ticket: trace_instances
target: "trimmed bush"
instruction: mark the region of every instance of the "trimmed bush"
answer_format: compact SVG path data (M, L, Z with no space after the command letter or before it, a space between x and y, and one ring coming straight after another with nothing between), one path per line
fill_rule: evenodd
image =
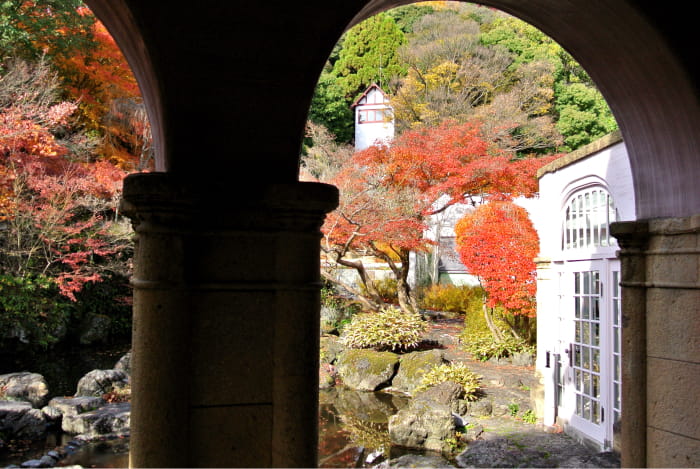
M373 348L378 350L405 351L416 347L420 341L422 334L426 329L426 322L417 314L407 313L396 307L388 306L376 313L363 313L355 315L343 331L342 342L349 348Z
M391 277L385 277L383 278L372 281L377 292L384 302L394 304L398 303L398 283L396 279ZM361 284L360 290L363 295L367 295L367 290L365 286Z
M448 285L442 284L434 284L422 290L421 307L425 309L458 313L480 312L482 303L483 291L481 287Z
M50 278L43 276L16 277L8 275L0 275L0 343L4 340L17 338L22 343L47 347L61 339L67 326L70 306L65 298L59 295L58 288L55 282Z
M481 377L477 375L470 370L462 363L449 363L436 366L425 373L421 381L421 385L414 391L417 393L447 381L452 381L462 386L465 392L465 400L476 400L479 396L478 394L480 386Z
M511 336L506 336L503 341L498 341L493 338L489 332L484 334L473 334L469 336L468 340L462 339L464 349L473 355L475 359L482 361L488 360L492 358L504 358L512 356L517 353L534 353L534 347L530 345L525 341Z

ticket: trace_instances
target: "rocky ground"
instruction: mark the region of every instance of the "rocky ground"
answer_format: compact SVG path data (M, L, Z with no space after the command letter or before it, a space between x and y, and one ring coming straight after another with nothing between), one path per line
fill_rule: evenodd
M493 415L473 419L467 423L474 427L472 431L479 434L453 462L437 456L420 456L406 455L383 464L384 467L576 467L602 468L620 467L619 457L611 452L601 453L582 444L561 432L559 428L545 428L541 425L526 422L521 418L530 408L530 390L535 381L534 366L518 366L510 364L476 361L459 347L458 336L463 326L462 319L439 319L432 322L426 338L435 342L442 348L446 359L463 362L473 371L482 376L482 387L487 397L497 406L502 406L503 415L494 410Z

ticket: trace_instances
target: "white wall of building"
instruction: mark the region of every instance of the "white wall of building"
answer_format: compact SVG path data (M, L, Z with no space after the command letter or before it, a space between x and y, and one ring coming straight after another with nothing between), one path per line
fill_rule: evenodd
M544 393L543 414L545 426L561 421L562 415L557 416L554 354L558 352L564 361L568 361L565 352L572 346L565 346L568 325L571 304L566 294L572 272L585 271L589 262L596 262L609 270L620 269L616 256L617 246L613 238L609 245L564 249L562 238L566 208L571 196L582 190L601 188L610 193L615 209L615 221L627 221L635 219L635 200L631 169L625 146L618 134L614 134L568 155L544 167L539 174L539 197L529 209L540 238L537 299L538 351L536 366L544 381ZM579 433L575 425L567 426L571 416L567 415L564 419L565 428L574 435L592 441L585 432ZM609 434L594 442L606 448L611 438ZM603 285L608 296L612 291L611 285ZM600 273L609 282L613 274Z
M389 104L389 99L378 86L373 85L354 103L355 115L355 149L359 151L378 143L383 144L389 144L394 137L394 122L392 110Z

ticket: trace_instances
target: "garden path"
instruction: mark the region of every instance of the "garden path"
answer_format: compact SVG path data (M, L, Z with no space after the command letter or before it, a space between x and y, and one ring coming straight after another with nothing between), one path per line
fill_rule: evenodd
M526 366L478 361L460 347L459 336L463 328L463 319L434 318L424 338L437 343L443 348L446 359L463 363L482 377L482 388L486 396L494 402L494 414L503 413L497 416L473 418L469 423L481 427L483 431L474 442L469 444L469 449L458 458L457 464L461 467L620 467L619 456L610 452L600 452L563 433L559 427L545 427L541 424L534 424L523 421L522 417L532 406L530 391L537 381L534 366ZM495 409L499 405L500 412Z

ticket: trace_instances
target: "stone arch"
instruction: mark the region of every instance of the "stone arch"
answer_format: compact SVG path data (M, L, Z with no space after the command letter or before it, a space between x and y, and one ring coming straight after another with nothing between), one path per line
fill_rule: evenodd
M152 64L152 60L146 46L146 40L136 24L136 20L122 0L85 0L87 5L106 27L121 49L135 76L142 94L151 125L155 151L156 169L160 171L166 170L165 157L167 149L164 118L162 110L159 84L159 79Z
M311 323L318 313L317 283L318 229L323 213L331 209L337 196L328 186L297 183L299 150L310 99L323 64L344 28L383 10L410 2L401 0L223 2L204 0L192 8L134 0L86 0L114 36L133 69L145 98L157 145L157 168L166 174L143 174L125 181L125 197L139 233L136 315L140 320L134 361L139 409L132 412L132 465L146 467L261 465L315 465L314 378L318 347L314 331L297 325ZM629 151L635 187L638 218L649 221L621 226L616 233L622 249L626 308L636 321L627 329L634 354L625 354L636 368L627 371L637 411L623 431L624 465L679 465L697 462L697 428L686 423L700 419L692 403L677 413L672 404L698 394L698 339L683 324L697 312L700 221L699 163L700 125L692 18L659 3L622 0L486 0L482 3L506 11L536 26L568 49L592 76L614 111ZM249 354L273 335L275 353ZM673 272L679 281L661 282L664 272ZM257 125L265 117L272 132ZM654 337L648 356L646 337ZM182 376L188 376L190 386L182 386ZM232 209L231 199L245 202ZM250 175L266 174L262 182ZM681 222L662 217L685 217Z

